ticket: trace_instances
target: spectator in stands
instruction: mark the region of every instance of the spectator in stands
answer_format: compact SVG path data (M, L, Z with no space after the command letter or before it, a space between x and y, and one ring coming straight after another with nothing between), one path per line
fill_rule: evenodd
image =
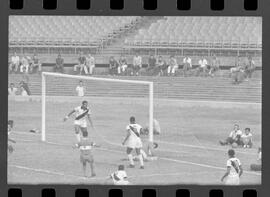
M29 71L29 58L25 55L21 58L21 62L20 71L22 73L28 73Z
M219 59L215 56L217 55L213 55L212 62L211 60L209 75L213 77L215 72L219 70L220 63Z
M14 83L10 83L10 87L8 88L8 92L9 96L15 96L17 92L17 88L15 87Z
M11 61L9 65L9 71L10 73L15 72L15 73L19 71L18 70L20 65L20 58L15 51L12 57L11 56Z
M241 138L242 134L242 131L240 129L238 124L235 124L234 126L234 130L230 133L228 138L224 141L220 141L218 142L222 145L231 145L235 143L239 146L243 145L242 144Z
M79 97L83 97L85 94L84 89L85 91L84 85L83 87L83 82L81 81L79 81L79 83L77 87L76 88L77 96Z
M137 52L133 59L133 72L131 72L131 75L136 74L134 75L139 75L139 72L142 67L142 57L140 56L139 55Z
M233 80L234 85L235 84L238 84L242 82L244 80L246 73L245 75L245 71L242 60L239 55L236 57L235 66L230 69L230 73Z
M167 67L166 63L162 56L159 56L157 62L157 67L159 76L162 76L166 73Z
M19 87L21 88L21 96L29 96L29 95L25 89L24 90L23 86Z
M89 69L89 74L92 75L93 74L93 70L95 67L95 58L89 53L87 58L86 59L86 64Z
M202 72L204 77L205 75L206 77L207 71L207 67L208 63L206 59L206 58L203 57L199 60L198 64L199 62L199 66L197 74L198 77L201 72Z
M190 57L186 56L185 56L183 60L183 76L186 77L188 71L192 69L192 62Z
M250 128L245 128L245 132L242 134L241 138L242 144L244 148L251 148L253 144L252 139L252 134L250 130Z
M21 88L21 94L24 94L24 96L26 91L27 96L28 95L32 95L31 94L28 84L29 83L24 82L26 81L22 81L19 83L19 87ZM25 92L23 92L24 90Z
M112 55L109 60L109 74L112 75L116 75L118 71L117 72L118 68L118 63Z
M74 66L74 71L77 72L78 67L80 71L79 75L80 74L81 75L84 70L85 74L88 74L88 70L86 64L86 60L85 56L84 56L82 51L81 50L80 55L78 59L78 64Z
M125 74L126 72L126 70L128 66L126 58L122 55L121 56L119 60L118 73L119 74Z
M245 68L244 68L246 75L247 80L252 77L252 74L255 70L256 69L255 62L253 61L251 56L248 56L247 62L245 64Z
M30 73L36 73L37 71L37 69L40 74L42 70L42 65L37 55L38 54L34 54L33 59L32 57L32 61L30 67Z
M54 67L54 72L58 72L63 73L64 72L64 68L63 63L64 65L64 60L61 56L61 54L58 54L58 57L56 59L56 63Z
M174 76L176 75L176 71L178 68L177 60L176 59L174 55L171 55L169 61L169 65L167 71L168 75L172 75Z
M148 60L148 64L147 71L149 75L155 75L156 67L156 57L155 59L154 55L150 55L149 59Z

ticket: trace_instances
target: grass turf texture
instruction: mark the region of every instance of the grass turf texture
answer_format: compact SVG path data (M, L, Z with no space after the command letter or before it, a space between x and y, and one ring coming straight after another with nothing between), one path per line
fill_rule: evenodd
M14 131L10 136L17 141L14 153L8 156L8 183L40 184L44 183L61 184L111 184L112 182L106 180L110 173L116 170L119 164L128 165L128 161L122 161L126 158L125 147L120 145L126 134L125 128L131 115L135 116L139 124L145 125L148 120L148 100L142 98L138 99L118 98L84 98L89 101L96 132L88 126L89 135L95 142L100 144L101 148L95 148L93 151L97 176L93 178L84 178L79 158L79 150L73 149L72 145L76 142L72 119L63 123L63 117L82 102L81 98L50 97L46 103L46 142L41 142L41 134L34 134L27 131L34 128L41 130L41 102L35 100L27 101L9 100L9 119L15 120ZM261 108L259 104L254 104L184 101L155 99L154 112L154 117L159 120L162 131L161 136L154 136L154 140L160 145L154 153L159 157L157 161L146 162L144 171L140 169L137 161L135 169L126 168L131 184L221 184L220 179L225 172L228 146L224 147L218 145L218 140L226 138L233 127L233 123L238 123L243 131L245 127L250 127L254 137L255 146L251 149L236 148L236 155L241 161L244 169L244 173L240 184L261 184L261 176L259 172L250 172L249 167L251 163L255 163L257 157L256 153L261 141Z

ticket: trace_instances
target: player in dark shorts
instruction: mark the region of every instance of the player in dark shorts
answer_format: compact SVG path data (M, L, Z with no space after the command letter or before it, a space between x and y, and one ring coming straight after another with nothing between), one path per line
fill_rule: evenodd
M94 160L92 152L92 146L98 146L94 144L96 143L91 142L89 138L88 137L88 132L83 132L82 134L82 138L80 142L76 145L80 150L80 162L82 163L84 176L87 177L86 172L86 166L88 162L90 164L91 172L91 177L97 176L96 175L94 168Z

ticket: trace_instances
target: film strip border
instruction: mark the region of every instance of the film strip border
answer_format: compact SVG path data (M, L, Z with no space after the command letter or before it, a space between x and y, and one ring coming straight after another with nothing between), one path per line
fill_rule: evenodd
M255 189L231 188L233 189L226 188L226 190L220 189L210 189L206 187L200 187L197 189L178 189L173 186L173 189L164 187L153 187L153 189L141 189L141 187L128 187L121 189L111 189L106 185L104 190L100 185L95 189L74 189L77 187L72 185L68 191L65 187L59 189L55 189L56 187L38 187L33 190L34 185L28 189L24 187L16 186L9 186L7 193L9 197L19 197L31 195L32 196L52 197L59 196L72 196L79 197L98 196L109 196L107 197L116 196L118 197L133 196L152 197L159 196L188 197L199 196L220 197L227 196L232 196L254 197L261 196L259 192ZM9 0L9 8L12 12L10 13L14 14L18 11L28 9L28 6L34 1L36 2L34 6L46 11L55 10L59 8L63 9L66 6L63 6L64 1L56 0ZM208 2L207 5L208 10L217 11L225 11L233 7L229 3L233 4L233 0L203 0ZM197 0L172 0L176 10L187 11L193 11ZM160 4L158 0L134 0L136 5L140 4L142 10L158 10L165 4ZM87 10L95 10L94 0L72 0L74 5L73 9L80 11ZM258 11L260 8L260 2L257 0L238 0L243 2L242 5L240 15L246 10L247 14L255 12L247 12L250 11ZM109 9L114 10L125 10L126 8L131 11L132 7L127 6L127 1L134 1L132 0L107 0ZM76 188L87 188L86 186L78 187ZM188 13L188 15L192 15L192 13Z
M72 196L77 197L85 197L96 196L96 194L99 194L99 196L118 197L123 197L130 196L127 191L129 188L128 186L125 190L119 189L113 189L103 190L103 192L96 192L96 191L92 193L92 190L84 189L76 189L72 192L68 193L75 194ZM136 196L146 197L150 197L165 196L164 194L166 190L162 191L162 189L144 189L140 190L136 190ZM40 191L39 196L44 197L49 197L66 196L64 192L60 192L50 188L45 188ZM193 195L196 194L192 190L186 189L177 189L174 194L169 195L167 196L176 197L189 197L196 196L196 197L199 195ZM217 197L232 196L228 193L227 193L220 189L213 189L208 192L208 196L211 197ZM242 196L240 191L238 196L249 197L255 197L260 196L255 189L247 189L242 191ZM8 197L18 197L27 196L22 194L22 189L16 188L12 188L8 190ZM204 193L200 193L200 196L207 196L207 191L204 195Z
M197 2L193 0L172 0L175 1L175 5L178 10L192 10L192 5ZM145 10L157 10L159 7L158 0L138 0L141 1L142 8ZM92 9L92 1L94 0L73 0L75 1L76 9L81 10L87 10ZM225 0L209 0L210 2L210 9L216 11L221 11L225 9L227 5L225 5ZM125 1L128 1L126 0L108 0L109 5L111 10L121 10L125 9ZM58 1L56 0L43 0L41 4L39 5L41 6L46 10L56 10L58 7ZM258 9L258 0L243 0L243 8L248 11L250 10L254 11ZM23 9L25 5L24 1L28 1L26 0L9 0L10 4L9 5L10 9L14 10L18 10Z

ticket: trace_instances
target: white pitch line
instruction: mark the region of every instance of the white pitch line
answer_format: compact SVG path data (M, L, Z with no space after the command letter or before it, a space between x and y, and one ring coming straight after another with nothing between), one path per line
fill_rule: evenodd
M164 157L158 157L161 159L174 162L179 163L185 164L189 164L203 167L209 168L222 170L226 170L226 168L220 167L204 164L197 163L186 161L174 159L172 159ZM97 150L102 150L112 152L119 153L123 153L123 151L111 150L112 149L101 148L97 148ZM259 173L254 172L250 171L244 171L245 173L254 175L261 176L261 174ZM65 144L50 142L46 141L45 143L50 144L63 146L64 145L66 146L68 144Z
M188 144L176 143L164 141L159 140L155 140L155 142L160 143L172 145L185 147L189 147L193 148L202 149L204 150L206 147L202 146L192 145ZM212 150L226 152L228 151L223 149L212 147L207 147L208 151L209 150ZM26 135L37 135L32 133L26 132L20 132L14 131L11 133ZM244 152L237 150L237 153L251 155L257 155L256 153ZM104 140L108 143L112 145L121 146L121 144L114 143L110 142L107 141L109 140L103 139ZM171 152L180 153L186 153L188 152L180 151L172 151L171 149ZM53 136L64 135L62 134L47 134L49 137L49 135ZM161 150L167 151L169 150L163 149L158 149ZM70 134L69 136L71 136Z
M62 173L64 172L59 172L42 169L38 169L24 166L9 164L11 165L7 165L10 167L15 167L15 168L27 170L36 172L41 173L55 175L62 176L66 176L79 179L88 180L102 180L108 178L106 177L93 177L91 178L80 176L68 174Z
M201 146L186 144L179 143L175 143L164 141L157 140L154 142L160 143L172 145L179 146L188 147L200 149L205 149L205 147ZM207 147L207 149L211 150L220 151L227 152L227 150L217 148L213 147ZM249 153L240 151L237 150L237 153L252 155L256 155L258 154L247 152Z
M203 164L191 162L182 160L174 159L163 157L158 157L158 158L163 160L170 161L178 163L194 165L202 167L210 168L215 169L222 170L226 170L226 168L222 167L214 166L206 164ZM101 150L117 153L122 153L122 154L125 152L121 151L113 150L105 148L97 148L97 150ZM262 175L259 173L254 172L250 171L244 171L244 173L260 176ZM62 145L58 143L47 142L46 143L57 145Z

